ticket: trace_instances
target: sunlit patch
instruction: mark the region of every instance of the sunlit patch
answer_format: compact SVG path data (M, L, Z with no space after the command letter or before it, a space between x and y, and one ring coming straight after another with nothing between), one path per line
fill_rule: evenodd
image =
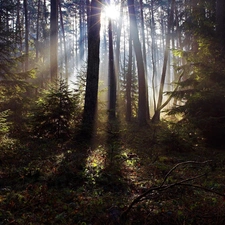
M97 146L99 147L92 151L91 151L86 161L86 166L85 173L88 178L90 183L95 184L96 180L99 176L101 172L104 168L105 164L105 151L103 146Z
M64 153L60 153L62 154L59 154L55 156L56 158L56 163L59 164L65 159Z

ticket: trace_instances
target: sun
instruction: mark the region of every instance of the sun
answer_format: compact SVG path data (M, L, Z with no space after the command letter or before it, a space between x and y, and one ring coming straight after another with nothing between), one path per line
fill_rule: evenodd
M120 11L118 6L114 4L108 4L110 5L106 5L103 10L104 17L114 20L118 19L120 15Z

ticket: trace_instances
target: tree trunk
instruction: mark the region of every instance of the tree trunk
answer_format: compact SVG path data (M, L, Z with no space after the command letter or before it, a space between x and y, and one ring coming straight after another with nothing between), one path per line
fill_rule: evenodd
M160 114L163 97L163 91L165 82L167 66L168 58L169 54L170 38L170 33L172 22L175 3L175 0L172 0L171 4L171 8L170 13L168 19L167 33L166 38L166 43L164 57L162 73L160 84L159 95L158 97L157 108L152 118L152 122L155 123L159 122L160 120Z
M138 73L138 91L139 95L138 102L138 121L140 126L143 126L147 124L147 119L146 112L147 107L146 102L147 104L146 95L146 88L145 73L144 66L143 57L141 49L141 44L139 38L137 24L135 13L134 2L134 0L128 0L128 6L130 22L130 27L132 27L132 30L131 35L134 47L134 49L136 57Z
M216 9L216 30L217 36L219 40L219 46L220 50L222 56L223 55L225 54L225 1L223 0L217 0Z
M29 45L28 39L29 31L28 16L27 0L24 0L24 7L25 23L25 55L26 53L25 61L25 66L24 68L26 72L28 69L28 61Z
M41 0L38 0L38 9L36 10L38 10L37 14L37 18L36 27L37 25L36 30L36 62L38 62L39 54L38 46L39 38L39 27L40 13L40 6Z
M144 1L140 0L141 23L142 38L143 50L143 56L145 72L146 78L145 77L146 87L146 113L147 119L150 119L149 102L148 90L147 86L148 88L148 81L147 77L148 78L147 74L148 74L147 70L147 66L146 51L145 34L144 23L143 6L143 2Z
M92 135L94 130L95 121L97 108L98 86L99 76L99 62L100 34L100 23L101 7L101 3L97 0L92 0L91 4L91 8L89 20L90 23L88 27L89 27L88 34L88 52L87 73L86 88L85 97L85 101L83 117L83 129L85 129L87 135Z
M130 30L129 47L128 65L127 76L126 82L127 80L126 87L126 119L128 122L131 121L132 114L131 99L131 90L132 74L132 45L131 32L131 28Z
M61 27L62 31L63 41L64 50L65 68L65 72L66 82L68 85L68 80L69 76L68 71L68 67L67 52L66 42L65 33L63 19L62 13L61 4L60 0L59 0L59 4L60 18Z
M51 82L52 82L57 79L58 73L58 0L51 0L51 9L50 28L50 72Z
M109 66L109 119L112 120L116 118L116 81L114 63L113 45L112 28L112 22L110 18L109 19L108 31L109 39L109 62L108 60Z

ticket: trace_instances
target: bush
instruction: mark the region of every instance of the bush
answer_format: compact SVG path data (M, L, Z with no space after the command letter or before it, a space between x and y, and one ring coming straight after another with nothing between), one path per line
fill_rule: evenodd
M34 134L40 138L45 138L62 139L64 140L70 137L71 133L71 130L73 122L74 114L78 114L80 112L79 109L76 96L72 94L72 91L69 91L67 86L63 80L60 80L47 91L43 92L42 96L37 100L36 105L33 111L32 121L32 125Z

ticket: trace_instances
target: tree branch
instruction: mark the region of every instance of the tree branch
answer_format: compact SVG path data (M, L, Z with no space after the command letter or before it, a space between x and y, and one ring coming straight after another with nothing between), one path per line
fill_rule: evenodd
M176 164L165 176L162 182L159 186L148 189L147 191L140 195L132 201L128 207L121 215L121 219L124 219L129 212L132 208L133 206L139 202L146 196L150 193L154 191L162 191L166 190L175 186L182 185L191 186L196 188L200 188L202 186L200 186L189 184L186 183L197 179L206 175L206 174L197 175L197 176L190 178L182 180L178 182L173 183L169 185L164 185L166 181L169 176L174 170L180 166L190 164L205 164L212 161L213 160L209 160L207 161L201 162L191 161L187 161ZM202 189L206 191L211 189L203 188ZM225 196L216 192L212 192L218 194L221 196Z

